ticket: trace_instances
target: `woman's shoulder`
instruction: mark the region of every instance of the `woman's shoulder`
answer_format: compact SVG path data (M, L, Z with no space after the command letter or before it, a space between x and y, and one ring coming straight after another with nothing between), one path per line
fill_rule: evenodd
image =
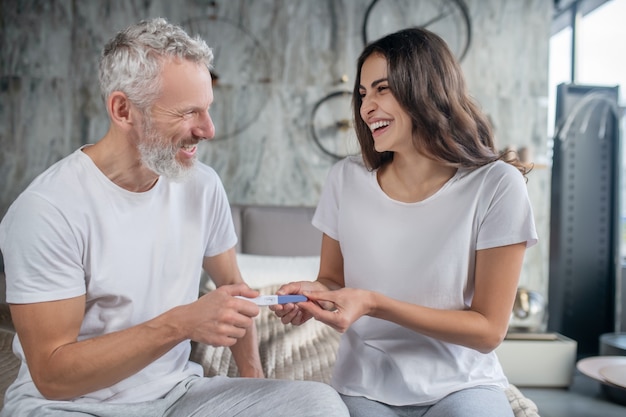
M367 169L360 155L356 156L349 156L342 159L333 164L328 174L328 179L342 182L349 179L360 178L366 176L371 175L371 171Z
M341 171L346 172L351 171L362 172L366 172L368 171L361 156L359 155L351 155L353 156L348 156L338 161L333 165L332 170L335 171Z
M522 173L514 166L508 163L501 160L496 160L474 170L473 172L478 175L480 175L492 178L509 178L516 179L523 178Z
M463 169L458 177L464 186L469 186L469 184L474 184L482 189L497 189L501 187L508 187L513 186L517 187L525 185L525 179L521 172L514 166L501 160L498 160L474 169L461 168Z

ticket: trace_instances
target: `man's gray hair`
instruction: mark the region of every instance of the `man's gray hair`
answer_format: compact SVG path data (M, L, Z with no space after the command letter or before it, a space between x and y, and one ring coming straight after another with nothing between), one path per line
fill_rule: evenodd
M100 59L99 72L100 87L102 96L105 101L112 92L120 91L126 94L130 101L144 111L148 110L159 94L161 87L160 76L163 64L167 59L176 58L184 59L197 63L203 63L211 70L213 58L213 53L204 40L199 37L191 38L181 27L168 23L164 18L156 18L151 20L144 20L120 32L105 45Z

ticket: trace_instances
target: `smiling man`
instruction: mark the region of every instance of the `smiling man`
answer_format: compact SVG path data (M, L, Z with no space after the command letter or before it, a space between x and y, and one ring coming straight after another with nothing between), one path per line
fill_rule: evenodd
M190 37L180 28L160 19L138 23L119 33L105 46L100 63L100 85L111 124L106 135L94 144L84 146L46 170L17 198L0 225L0 247L4 257L7 281L7 297L17 334L13 349L22 362L18 377L7 391L1 416L57 416L71 414L97 416L304 416L349 415L336 392L323 383L265 380L260 362L253 319L260 311L256 305L240 298L259 295L243 282L235 258L236 237L225 192L216 171L196 160L197 147L216 133L209 111L213 98L210 70L213 54L203 40ZM204 378L201 366L189 361L190 340L231 349L242 378ZM203 267L219 288L198 299L199 283Z

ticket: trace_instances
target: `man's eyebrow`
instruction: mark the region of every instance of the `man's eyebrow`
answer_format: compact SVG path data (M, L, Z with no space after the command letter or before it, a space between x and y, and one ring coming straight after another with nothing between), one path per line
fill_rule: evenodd
M382 78L380 79L375 80L371 83L371 87L373 88L377 86L379 84L383 82L387 82L388 80L388 78ZM359 85L359 89L364 89L366 88L362 85Z

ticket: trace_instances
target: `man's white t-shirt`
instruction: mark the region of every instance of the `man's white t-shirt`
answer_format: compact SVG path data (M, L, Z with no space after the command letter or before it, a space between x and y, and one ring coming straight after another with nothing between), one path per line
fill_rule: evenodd
M151 190L139 193L127 191L110 181L80 148L42 173L14 202L0 225L0 248L4 256L7 284L7 303L36 303L86 295L85 315L78 337L82 340L128 328L151 319L176 306L193 302L198 296L203 257L217 255L233 247L237 240L228 201L220 179L213 169L198 162L187 181L177 182L161 177ZM159 398L189 375L203 375L202 367L189 361L190 342L184 341L136 374L110 387L89 394L74 400L88 402L138 402ZM22 362L17 381L7 390L5 411L13 409L18 403L20 412L45 401L32 382L20 343L16 336L13 349Z
M345 286L372 290L398 300L439 309L464 310L471 305L474 289L475 254L478 250L525 242L529 248L538 241L532 211L523 177L515 167L499 161L475 170L460 169L438 192L421 202L406 203L393 200L384 193L378 184L376 171L368 171L359 157L349 157L339 162L331 169L312 223L325 234L339 242L343 254ZM434 403L454 391L480 385L507 386L507 382L495 353L484 354L472 349L431 338L388 321L365 316L355 322L342 337L331 385L343 394L364 397L393 405L425 405Z

